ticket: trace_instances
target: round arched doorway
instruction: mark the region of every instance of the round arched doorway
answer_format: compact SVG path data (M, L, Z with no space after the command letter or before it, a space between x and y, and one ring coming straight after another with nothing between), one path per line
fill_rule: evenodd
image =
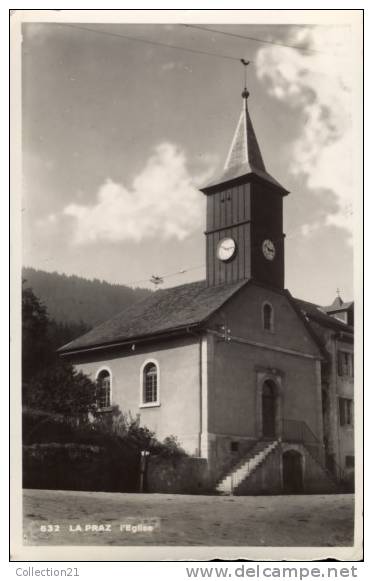
M301 454L295 450L289 450L284 452L282 457L283 471L283 490L285 494L299 494L303 492L303 459Z
M270 380L266 380L263 385L262 392L262 433L264 438L274 438L276 435L276 426L277 404L277 400L276 387L274 383Z

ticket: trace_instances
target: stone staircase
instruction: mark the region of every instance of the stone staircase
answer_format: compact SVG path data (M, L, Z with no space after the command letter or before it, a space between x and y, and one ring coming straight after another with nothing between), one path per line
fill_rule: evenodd
M219 480L216 486L216 491L222 494L234 494L235 491L243 482L247 478L258 468L275 449L279 445L279 441L262 441L257 442L253 448L244 456L238 464L231 469L229 473Z

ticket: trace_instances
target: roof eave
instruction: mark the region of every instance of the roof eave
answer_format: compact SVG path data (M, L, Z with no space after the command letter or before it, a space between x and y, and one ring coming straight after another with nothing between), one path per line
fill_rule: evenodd
M179 327L163 331L156 332L140 336L135 336L123 339L120 339L115 341L103 342L85 346L78 346L75 348L65 349L63 346L56 351L62 357L73 356L73 355L97 351L116 349L129 345L150 342L154 339L158 340L167 339L186 334L192 329L195 330L201 326L201 322L194 322Z
M287 297L295 312L301 321L302 321L310 336L318 348L322 356L323 360L328 360L328 354L323 344L317 335L312 328L305 316L304 316L300 307L288 289L284 289L284 293Z
M334 335L335 339L340 339L341 341L345 341L350 343L354 343L354 333L352 332L340 331L336 331Z
M337 308L323 308L324 311L329 315L337 314L342 312L346 312L353 309L353 303L352 303L348 306L344 306Z
M332 329L337 332L347 333L354 334L354 328L351 326L330 316L330 322L322 317L319 317L311 313L307 313L308 317L323 327ZM328 316L330 315L325 315Z
M234 185L239 185L248 181L256 181L262 183L264 183L272 188L277 192L284 196L289 194L289 190L285 188L267 173L268 178L261 176L253 170L249 168L248 171L232 176L224 176L224 173L200 188L201 193L208 194L218 190L223 186L226 187Z

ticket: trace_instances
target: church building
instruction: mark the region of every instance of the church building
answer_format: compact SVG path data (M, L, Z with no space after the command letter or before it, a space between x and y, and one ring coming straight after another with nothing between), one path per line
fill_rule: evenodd
M322 307L293 297L284 286L285 257L283 223L283 202L289 192L267 171L248 111L248 90L242 92L243 107L225 165L219 176L200 190L206 198L206 279L158 291L60 349L60 354L99 384L99 410L108 414L114 405L140 419L140 423L154 431L159 441L172 434L190 456L205 459L212 488L223 493L248 494L269 493L334 492L348 481L353 482L354 456L353 427L353 303L346 303L338 296L330 306Z

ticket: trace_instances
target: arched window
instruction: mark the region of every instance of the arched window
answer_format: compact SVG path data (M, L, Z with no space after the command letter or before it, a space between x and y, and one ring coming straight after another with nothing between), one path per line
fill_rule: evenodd
M145 365L143 372L143 403L145 404L158 403L158 372L156 364L154 362L150 362Z
M266 330L272 331L274 330L273 315L273 310L272 306L268 303L264 303L262 309L263 328Z
M275 389L273 384L270 380L266 380L264 383L262 393L264 398L273 398L275 393Z
M98 409L103 409L111 407L111 377L109 371L105 369L98 373L96 383L97 383L96 400L97 405Z

